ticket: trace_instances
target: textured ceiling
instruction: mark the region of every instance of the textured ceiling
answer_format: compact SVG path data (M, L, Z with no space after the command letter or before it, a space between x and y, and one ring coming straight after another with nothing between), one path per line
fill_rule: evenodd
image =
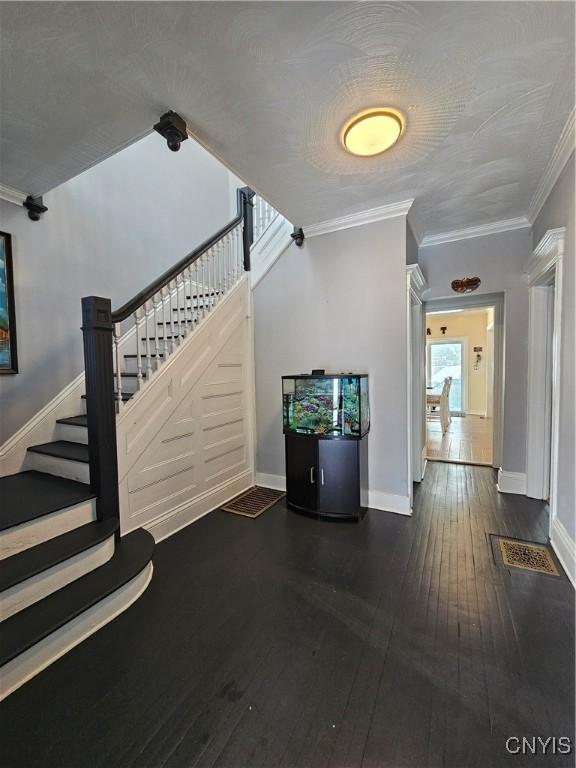
M424 235L523 216L574 103L574 5L562 2L270 3L171 2L83 3L5 2L1 4L1 64L0 182L26 192L43 193L147 132L162 111L170 107L184 115L197 138L297 224L306 225L411 197ZM392 150L376 159L355 158L342 151L338 139L341 124L355 111L373 105L392 105L407 115L406 133Z

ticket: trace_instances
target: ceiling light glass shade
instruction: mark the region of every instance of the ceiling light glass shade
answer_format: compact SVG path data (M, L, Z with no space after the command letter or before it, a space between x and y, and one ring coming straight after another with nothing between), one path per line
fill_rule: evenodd
M374 108L362 112L356 115L347 122L342 131L342 142L346 150L355 155L368 157L383 153L395 144L403 132L404 126L404 118L398 111L390 108Z

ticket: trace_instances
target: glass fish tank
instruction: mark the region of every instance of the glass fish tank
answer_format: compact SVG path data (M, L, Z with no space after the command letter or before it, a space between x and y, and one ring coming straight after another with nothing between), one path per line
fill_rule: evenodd
M367 374L302 374L282 377L283 399L283 433L297 433L331 437L361 438L368 433L370 426L370 418Z

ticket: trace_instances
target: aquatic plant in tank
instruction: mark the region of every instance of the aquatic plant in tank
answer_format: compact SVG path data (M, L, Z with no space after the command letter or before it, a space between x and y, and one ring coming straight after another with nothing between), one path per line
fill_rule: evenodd
M283 377L283 405L284 431L335 437L341 436L360 437L369 431L369 412L367 375L345 374L316 376L308 375Z

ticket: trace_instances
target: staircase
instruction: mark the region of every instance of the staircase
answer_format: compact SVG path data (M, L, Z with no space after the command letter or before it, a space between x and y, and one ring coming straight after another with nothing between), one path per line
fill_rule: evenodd
M79 395L76 413L55 419L52 441L27 446L26 457L20 472L0 478L0 557L3 561L0 578L0 699L6 696L131 605L146 588L152 577L154 538L144 527L123 524L119 494L119 459L123 452L116 450L117 424L138 422L138 404L159 388L171 361L197 352L190 340L210 331L210 316L217 316L221 303L233 308L233 291L242 290L250 264L250 248L280 215L246 188L239 191L237 218L114 314L107 301L93 297L83 299L83 325L86 369L86 394Z

